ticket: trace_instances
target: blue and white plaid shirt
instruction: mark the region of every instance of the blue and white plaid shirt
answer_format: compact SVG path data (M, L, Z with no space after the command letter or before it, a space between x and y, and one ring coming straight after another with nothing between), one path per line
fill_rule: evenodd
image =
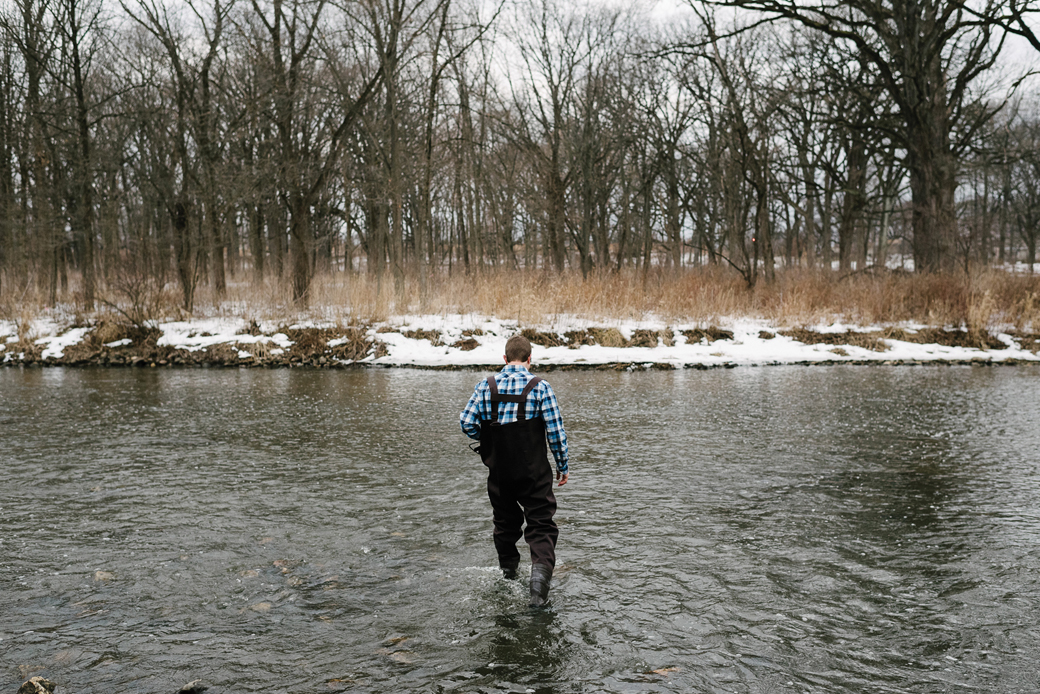
M556 396L548 382L542 380L533 388L526 401L526 418L531 419L541 416L545 423L547 441L556 463L557 471L562 474L568 472L568 450L566 434ZM461 429L469 438L480 440L481 422L491 420L490 390L485 378L478 383L472 396L460 416ZM506 365L495 377L499 393L505 395L520 395L527 384L533 377L525 367L520 365ZM499 406L498 421L502 424L516 422L518 404L502 402Z

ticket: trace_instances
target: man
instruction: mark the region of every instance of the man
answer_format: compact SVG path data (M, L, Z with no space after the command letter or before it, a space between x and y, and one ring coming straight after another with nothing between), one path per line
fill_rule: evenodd
M552 486L553 476L547 458L546 441L555 459L557 486L563 486L569 480L567 439L556 397L549 383L529 373L532 346L527 338L517 334L507 341L504 358L506 365L498 374L480 382L460 416L461 429L469 437L480 441L478 451L489 470L487 488L493 511L494 528L493 537L503 575L509 579L516 577L520 559L516 544L522 533L529 547L532 561L530 607L540 607L545 604L554 567L558 529L553 519L557 506ZM526 520L526 529L520 530Z

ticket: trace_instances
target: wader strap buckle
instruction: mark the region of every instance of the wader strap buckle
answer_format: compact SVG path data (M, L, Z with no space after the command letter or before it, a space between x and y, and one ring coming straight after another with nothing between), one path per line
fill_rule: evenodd
M526 421L526 401L529 394L538 383L543 380L539 377L533 377L526 385L521 394L517 395L512 395L500 394L498 390L495 378L492 376L487 378L490 392L490 400L492 404L491 411L491 425L498 425L498 405L503 402L518 403L517 417L518 421Z

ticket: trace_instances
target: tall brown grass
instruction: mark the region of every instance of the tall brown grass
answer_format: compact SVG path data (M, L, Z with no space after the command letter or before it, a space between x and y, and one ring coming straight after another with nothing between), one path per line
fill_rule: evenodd
M778 273L776 282L748 289L741 276L725 268L707 267L675 271L660 269L594 273L584 278L577 272L497 270L429 274L423 283L413 273L397 280L389 273L378 279L368 274L317 275L312 284L307 308L294 305L287 282L270 279L261 284L232 280L224 297L218 299L210 287L199 287L194 316L224 316L289 324L307 319L340 323L385 321L398 314L473 314L516 320L522 325L553 325L566 316L601 322L654 319L673 324L717 324L741 317L761 319L779 327L802 326L838 321L859 326L910 323L941 327L965 327L971 330L1002 328L1040 331L1040 275L1024 275L995 270L934 275L900 273L854 274L842 277L823 271L790 269ZM30 291L18 296L8 293L0 302L0 317L22 324L49 309L37 294ZM180 300L176 285L153 288L151 320L188 319L179 306ZM105 289L95 314L130 314L129 297ZM76 296L69 296L64 311L69 323L83 323L96 318L74 309Z

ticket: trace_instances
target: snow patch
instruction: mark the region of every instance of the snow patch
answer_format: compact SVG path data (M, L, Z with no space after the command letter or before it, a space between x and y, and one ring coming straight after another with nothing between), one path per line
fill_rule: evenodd
M41 358L46 359L57 359L62 357L65 348L79 343L92 328L86 327L84 328L74 328L61 335L46 336L35 340L35 344L40 345L46 345L41 354Z

